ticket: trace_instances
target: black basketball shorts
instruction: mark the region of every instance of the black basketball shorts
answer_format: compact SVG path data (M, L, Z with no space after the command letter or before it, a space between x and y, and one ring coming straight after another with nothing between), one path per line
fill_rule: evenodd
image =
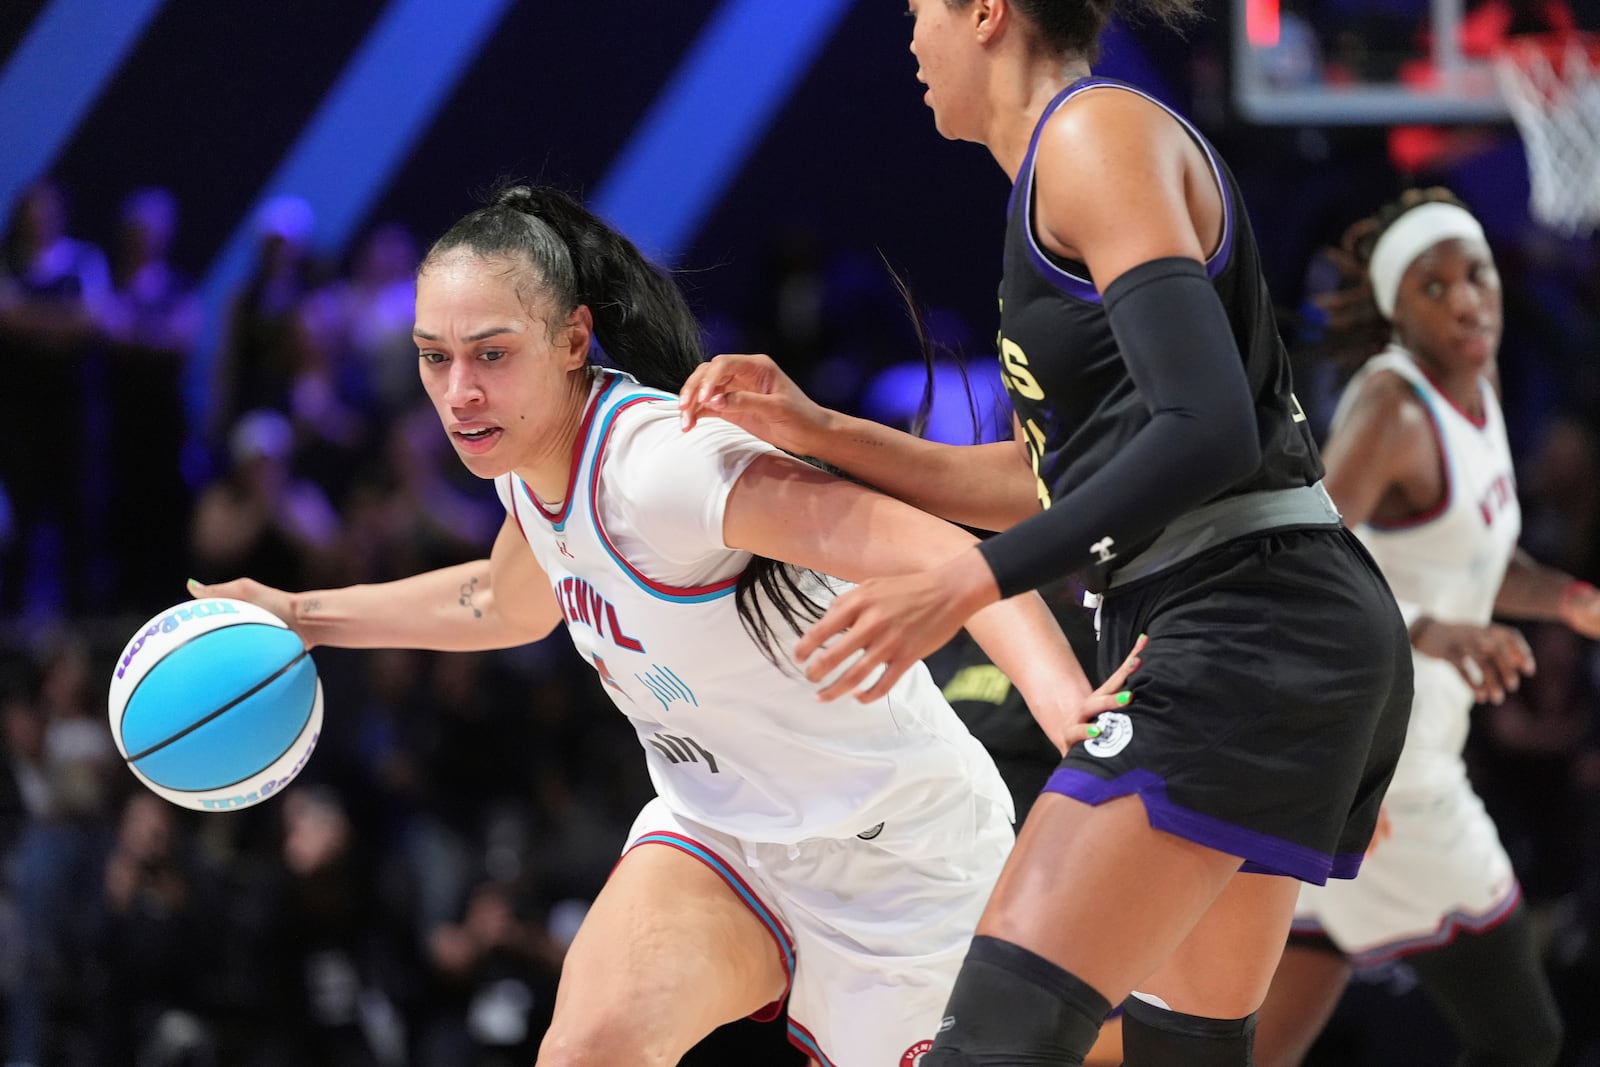
M1339 527L1266 531L1226 543L1147 579L1107 591L1101 606L1101 670L1120 664L1141 632L1151 637L1140 667L1130 679L1131 704L1101 717L1101 735L1072 747L1046 788L1092 804L1130 794L1140 795L1153 826L1242 859L1241 871L1289 875L1311 883L1354 877L1374 829L1380 804L1405 737L1412 696L1411 657L1406 628L1383 577L1355 536Z

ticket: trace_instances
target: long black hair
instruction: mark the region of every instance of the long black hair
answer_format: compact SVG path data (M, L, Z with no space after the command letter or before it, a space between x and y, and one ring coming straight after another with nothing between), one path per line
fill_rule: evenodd
M1091 63L1098 60L1100 36L1113 14L1132 19L1151 17L1176 28L1198 15L1202 8L1201 0L1011 0L1012 4L1039 32L1044 44L1053 51L1075 53ZM947 6L957 10L968 6L972 0L945 0Z
M555 306L554 322L564 321L579 305L587 305L593 317L594 335L607 361L650 387L676 394L705 356L702 331L679 286L623 236L570 195L552 187L509 184L492 193L487 204L461 218L432 245L419 268L419 275L443 254L462 248L482 257L504 257L528 267L517 283L518 298L527 303L540 296ZM770 606L796 636L826 609L804 589L809 571L757 555L740 575L736 590L737 612L746 631L768 659L780 666L778 634L764 607Z

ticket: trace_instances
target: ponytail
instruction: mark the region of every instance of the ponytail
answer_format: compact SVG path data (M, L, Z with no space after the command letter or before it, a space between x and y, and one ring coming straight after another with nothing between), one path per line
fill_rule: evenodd
M534 270L533 286L551 301L560 320L582 305L588 305L594 320L594 333L608 361L650 387L676 393L705 356L700 328L676 283L641 254L635 245L565 192L546 186L506 185L494 192L488 205L465 216L436 241L424 259L422 270L443 253L462 247L482 256L526 258Z
M517 289L524 301L536 294L552 303L559 322L583 304L591 310L596 338L608 362L652 388L676 394L705 356L700 327L676 283L642 254L634 244L565 192L546 186L504 185L491 195L489 204L464 216L433 244L419 268L420 275L440 256L461 248L483 257L504 257L527 265L528 282ZM765 611L770 605L796 637L826 609L803 589L804 569L755 555L736 583L736 607L742 625L761 652L776 665L780 665L778 632Z

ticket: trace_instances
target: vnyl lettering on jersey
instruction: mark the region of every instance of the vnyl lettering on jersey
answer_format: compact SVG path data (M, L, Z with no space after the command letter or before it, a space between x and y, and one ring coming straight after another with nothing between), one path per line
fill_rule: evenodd
M566 498L558 506L541 502L515 473L495 479L500 498L519 526L552 584L574 645L637 731L657 793L679 814L748 840L780 842L855 835L911 811L922 812L953 793L1006 796L991 760L951 711L922 665L907 673L886 698L865 706L851 699L822 703L791 658L795 639L780 621L784 670L770 662L749 637L736 613L736 585L751 556L725 546L721 526L729 491L751 462L772 449L738 428L712 418L683 433L674 396L641 386L623 374L599 373L577 442ZM825 604L836 591L820 579L811 583L811 596Z

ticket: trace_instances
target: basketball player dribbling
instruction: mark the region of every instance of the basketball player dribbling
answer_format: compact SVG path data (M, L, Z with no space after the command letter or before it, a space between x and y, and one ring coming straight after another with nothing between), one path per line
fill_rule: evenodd
M822 613L845 581L918 569L961 553L973 535L902 503L797 461L724 422L682 433L675 391L701 359L698 331L680 291L629 243L571 198L547 188L508 187L437 240L419 270L415 332L423 384L463 464L495 484L508 515L490 558L383 584L291 594L247 579L192 588L197 595L241 597L269 608L312 644L481 651L538 640L562 623L614 702L636 728L657 795L639 814L619 862L568 950L539 1066L671 1064L718 1025L787 1008L789 1038L822 1067L908 1064L929 1044L980 912L1012 843L1011 804L991 758L961 724L919 664L865 705L822 702L791 653L803 624ZM1092 718L1129 700L1122 688L1138 652L1093 693L1046 606L1031 594L974 617L969 629L1025 693L1048 736L1063 746L1097 732ZM627 374L592 363L593 341Z

